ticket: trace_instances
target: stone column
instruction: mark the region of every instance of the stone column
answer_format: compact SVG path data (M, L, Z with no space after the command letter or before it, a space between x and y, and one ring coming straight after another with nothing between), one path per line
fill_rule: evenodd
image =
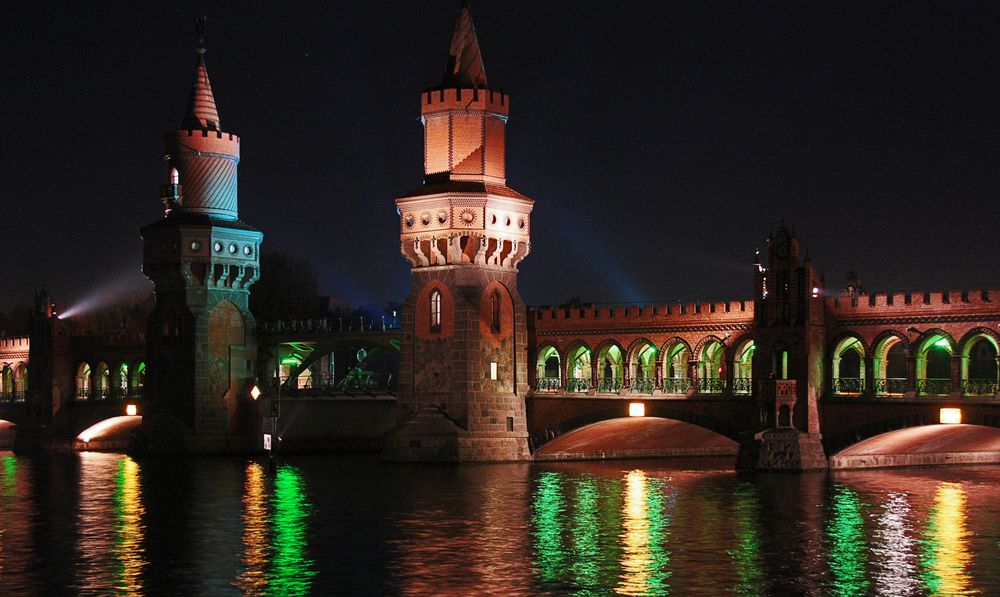
M906 350L907 378L907 382L906 389L904 393L904 398L911 398L915 396L917 392L916 365L917 358L912 346L908 346Z
M875 397L875 372L874 357L870 356L866 356L864 359L864 368L863 385L862 398L869 399Z
M960 398L962 394L962 358L960 354L951 354L951 390L949 394L949 398Z

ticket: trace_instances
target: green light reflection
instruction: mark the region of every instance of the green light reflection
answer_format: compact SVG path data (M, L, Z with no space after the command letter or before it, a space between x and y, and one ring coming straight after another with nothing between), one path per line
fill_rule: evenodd
M736 548L728 552L733 559L740 580L735 589L737 596L764 595L763 572L760 559L761 543L758 524L759 497L755 486L749 483L742 483L736 488L735 499Z
M533 501L533 519L535 546L538 569L542 581L550 583L559 580L563 573L567 557L562 541L561 514L564 509L560 475L554 472L546 472L539 475L538 484Z
M576 585L582 588L576 594L583 595L601 595L600 586L600 553L599 491L596 481L589 476L578 482L576 489L572 532L573 540L573 561L571 567Z
M866 575L866 554L867 548L865 540L864 518L862 514L862 503L857 493L842 485L835 485L830 520L827 526L827 535L829 543L829 563L833 578L832 594L839 596L862 595L866 594L870 583Z
M14 497L16 490L17 462L17 456L5 456L0 458L0 474L4 497Z
M273 508L273 558L271 564L271 573L268 584L268 594L281 595L305 595L309 593L313 576L315 576L314 561L306 557L308 519L310 515L311 505L306 498L304 482L298 469L289 465L280 465L277 471L274 483Z

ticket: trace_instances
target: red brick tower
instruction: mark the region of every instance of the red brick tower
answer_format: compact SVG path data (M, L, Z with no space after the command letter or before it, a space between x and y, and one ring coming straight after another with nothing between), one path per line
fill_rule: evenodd
M766 267L757 264L755 279L755 323L753 335L755 345L752 378L757 381L754 390L760 407L762 432L742 441L738 463L739 468L789 470L823 469L827 464L821 441L818 403L823 386L823 358L825 342L825 313L819 277L808 258L801 262L797 238L789 228L783 226L768 239L768 262Z
M259 252L263 234L238 220L237 191L237 169L240 153L240 138L233 133L223 132L204 61L204 48L199 46L195 80L181 130L166 134L166 182L161 188L166 217L141 229L144 246L143 272L155 285L156 307L148 322L147 414L172 416L182 422L187 431L186 450L209 451L246 448L245 441L249 436L248 393L255 379L256 323L248 308L249 289L259 276ZM144 420L144 435L155 436L155 416ZM176 435L179 430L165 425L165 435Z
M386 458L401 460L486 461L529 459L524 400L527 390L526 309L516 288L517 266L530 250L530 214L534 201L506 185L504 134L509 110L509 96L488 84L468 5L463 3L453 34L446 71L440 84L424 91L420 98L424 138L424 186L395 200L400 218L401 251L412 267L413 288L402 309L403 336L399 384L402 425L387 436Z

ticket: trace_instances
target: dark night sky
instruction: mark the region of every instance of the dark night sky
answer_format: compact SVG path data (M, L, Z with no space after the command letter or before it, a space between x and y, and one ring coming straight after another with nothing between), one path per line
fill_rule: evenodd
M870 290L1000 286L996 247L1000 169L1000 3L524 2L480 0L472 8L490 82L513 94L508 137L508 184L535 199L532 254L521 264L520 289L528 304L557 304L576 294L588 302L750 298L752 252L784 218L834 287L854 268ZM265 245L310 259L326 291L359 303L403 300L409 289L408 269L398 251L398 224L392 199L422 183L419 91L441 79L458 2L135 2L21 3L6 6L0 23L0 106L3 116L0 132L0 246L5 263L0 308L29 300L36 285L46 284L57 300L69 303L112 284L141 288L139 227L161 217L162 135L180 124L194 72L193 17L209 15L207 62L224 129L241 135L240 217L265 231Z

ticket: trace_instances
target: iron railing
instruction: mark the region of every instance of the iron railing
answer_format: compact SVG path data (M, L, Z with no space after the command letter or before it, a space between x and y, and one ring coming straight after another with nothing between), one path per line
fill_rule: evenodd
M606 378L608 377L602 377L598 379L598 385L597 392L602 393L613 393L617 394L621 392L623 386L623 382L622 378L614 377Z
M875 380L875 394L880 396L891 395L902 395L907 389L907 378L881 378Z
M864 378L849 378L841 377L832 380L832 389L834 394L845 395L858 395L864 390Z
M984 379L967 379L962 381L961 387L963 395L970 396L992 396L996 394L998 390L998 383L996 380Z
M338 332L377 332L389 330L400 329L400 320L398 316L380 316L376 317L364 316L354 317L330 317L298 320L265 322L261 324L261 329L267 333L282 333L286 332L305 333Z
M14 393L12 392L2 392L0 395L0 403L9 403L13 401Z
M702 394L721 394L725 388L725 379L719 378L706 378L697 380L697 391Z
M939 395L948 394L952 388L952 384L951 379L935 378L929 379L917 379L917 395Z
M752 394L752 378L742 378L737 377L733 379L733 395L747 396Z
M635 394L652 394L656 386L654 379L650 378L640 378L631 380L630 393Z
M88 400L91 394L90 388L77 388L76 390L75 399L79 401Z
M395 377L391 374L364 372L359 375L350 374L337 376L328 374L318 374L296 377L280 376L281 392L296 393L302 391L342 391L350 393L354 391L365 392L390 390L394 388ZM272 390L277 389L279 381L276 377L271 382L270 386Z
M21 403L25 402L27 393L26 391L14 391L13 394L13 403Z
M663 393L668 394L684 394L691 388L691 380L688 378L665 378L663 381Z
M584 393L589 391L591 386L591 380L588 378L569 378L567 381L567 392Z
M536 391L547 392L555 392L561 389L561 379L557 377L545 377L536 379Z

